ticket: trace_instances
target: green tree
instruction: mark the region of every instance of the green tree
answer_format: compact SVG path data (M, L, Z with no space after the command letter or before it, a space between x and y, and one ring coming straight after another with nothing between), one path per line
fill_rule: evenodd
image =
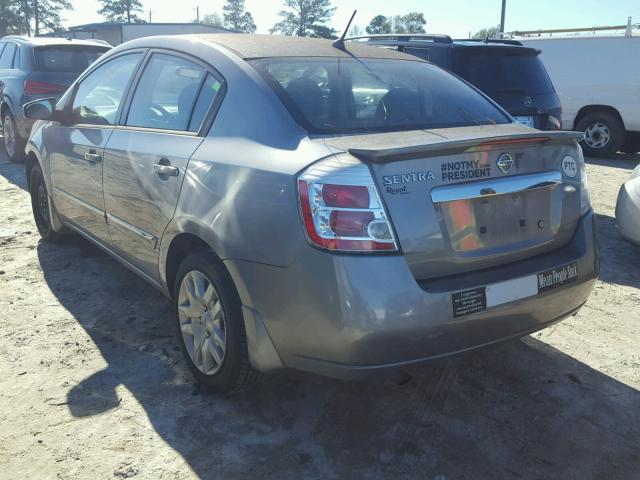
M220 14L216 12L213 12L215 13L204 15L204 16L201 22L201 23L213 26L215 27L224 28L224 23L222 18Z
M270 29L270 33L279 33L287 35L306 36L319 36L325 38L335 38L336 30L323 24L330 21L336 8L331 6L330 0L284 0L285 10L281 10L278 14L282 19Z
M229 29L237 32L248 33L255 33L256 27L251 13L245 10L245 0L227 0L227 1L223 8L224 26Z
M499 29L497 26L491 27L483 28L475 33L473 34L472 38L477 39L487 39L498 38Z
M364 35L364 28L359 25L355 24L349 29L349 30L347 34L348 37L356 37Z
M137 14L143 12L143 6L140 0L100 0L102 7L98 12L99 14L104 16L109 22L125 23L143 23L146 21Z
M73 8L69 0L20 0L19 14L22 18L23 26L20 30L20 33L25 33L30 36L33 32L37 37L43 30L58 31L62 30L61 19L61 14L63 10L68 10Z
M418 34L426 32L425 28L426 22L422 13L416 12L411 12L405 15L393 17L392 26L393 33L404 34Z
M0 0L0 38L6 35L23 33L25 26L21 14L19 0Z
M366 32L369 34L390 34L392 31L392 26L390 20L385 16L381 15L377 15L371 20L369 24L366 28Z

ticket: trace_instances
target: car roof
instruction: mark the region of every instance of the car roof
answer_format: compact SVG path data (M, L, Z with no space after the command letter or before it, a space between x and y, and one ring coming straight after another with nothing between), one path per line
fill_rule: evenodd
M24 36L10 35L2 38L1 41L6 41L10 40L25 44L36 46L47 46L66 45L83 46L102 47L111 48L111 45L101 40L93 40L89 39L85 40L60 38L56 37L28 37Z
M383 49L353 42L345 43L344 49L335 47L332 40L305 37L283 36L279 35L222 33L224 34L208 34L186 35L185 37L195 38L222 46L244 59L252 59L270 57L326 57L347 58L356 57L360 58L397 59L413 61L424 61L416 57L391 50Z

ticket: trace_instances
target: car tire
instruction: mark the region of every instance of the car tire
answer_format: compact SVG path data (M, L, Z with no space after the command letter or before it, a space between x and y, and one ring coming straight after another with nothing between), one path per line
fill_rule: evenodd
M3 115L3 137L5 150L10 161L15 163L23 161L24 155L25 141L20 136L17 129L16 123L10 111L6 110Z
M623 145L625 141L626 132L623 124L618 117L608 112L602 111L590 113L581 118L576 125L576 131L585 132L585 138L581 143L583 151L586 156L604 157L611 156L618 152Z
M35 165L31 170L29 182L29 189L33 214L37 229L42 239L51 243L62 243L68 236L62 232L56 232L53 228L51 220L50 196L47 190L46 184L43 173L39 165Z
M233 281L221 262L210 249L200 248L188 255L179 266L173 294L174 311L176 316L175 325L176 336L188 366L196 380L209 391L221 394L233 394L256 383L261 376L250 364L241 302Z

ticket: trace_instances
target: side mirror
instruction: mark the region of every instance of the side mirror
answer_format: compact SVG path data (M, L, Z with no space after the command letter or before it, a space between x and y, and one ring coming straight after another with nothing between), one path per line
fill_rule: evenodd
M56 98L46 98L29 102L23 105L24 116L27 118L37 120L52 120L55 112Z

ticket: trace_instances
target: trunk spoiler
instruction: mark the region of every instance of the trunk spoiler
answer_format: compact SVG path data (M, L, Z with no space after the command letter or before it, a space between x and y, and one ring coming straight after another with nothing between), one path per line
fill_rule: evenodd
M492 149L497 146L504 145L523 144L565 145L571 143L577 143L584 138L584 133L571 131L553 131L549 132L537 132L484 137L480 138L471 138L418 145L406 147L382 149L362 149L356 148L347 150L350 154L364 161L383 164L398 161L462 153L472 149L478 151Z

